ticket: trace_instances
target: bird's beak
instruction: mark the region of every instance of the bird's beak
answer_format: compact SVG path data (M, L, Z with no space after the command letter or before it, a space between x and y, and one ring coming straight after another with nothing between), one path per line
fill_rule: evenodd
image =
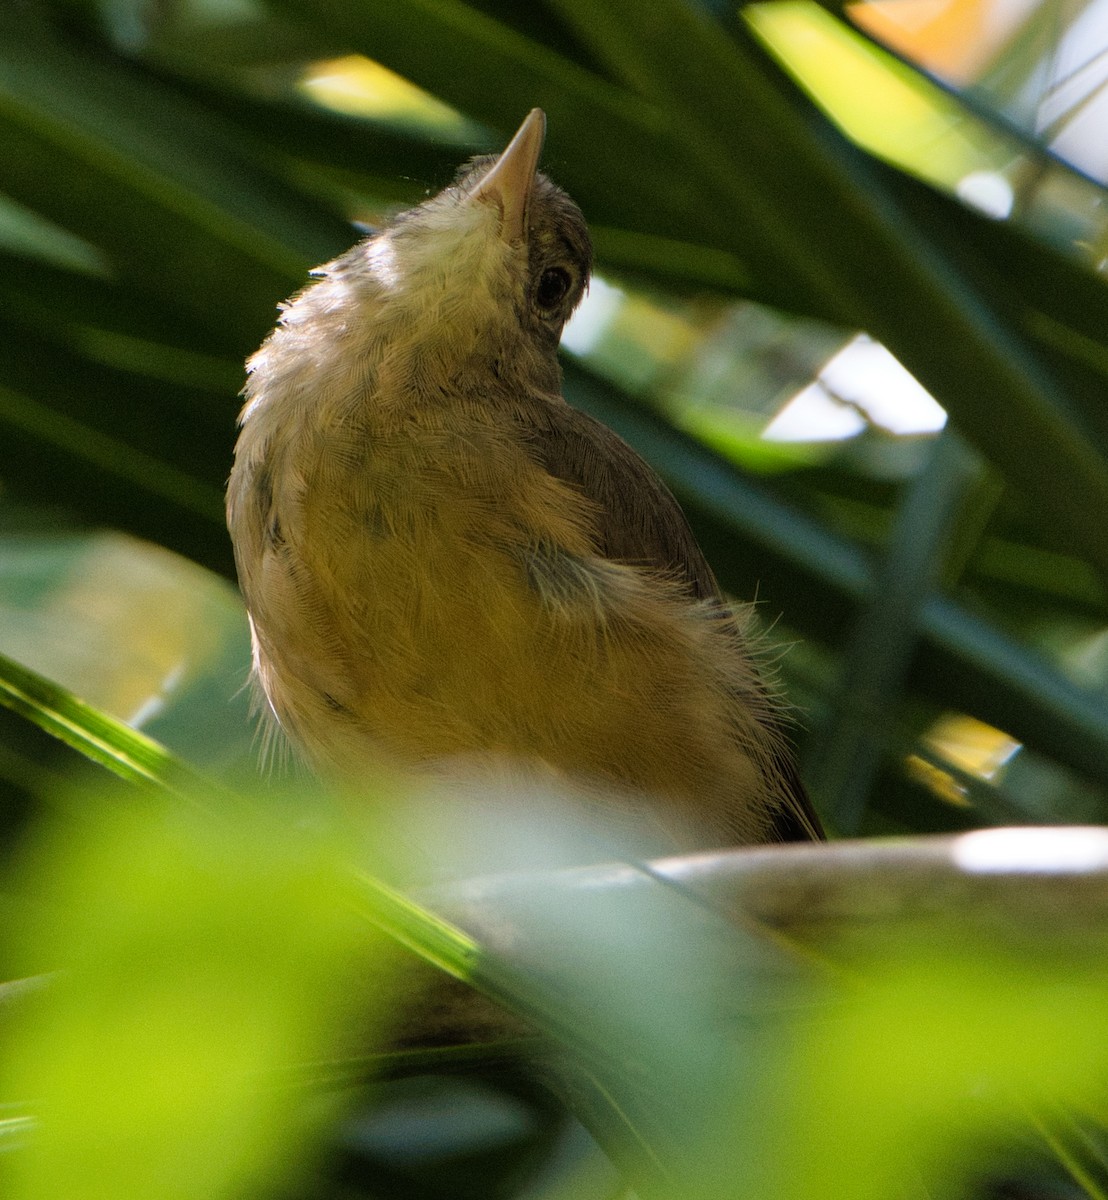
M471 194L475 199L495 203L502 212L501 236L504 241L512 242L524 240L527 229L528 205L545 136L546 120L544 112L538 108L533 108L507 147L480 180Z

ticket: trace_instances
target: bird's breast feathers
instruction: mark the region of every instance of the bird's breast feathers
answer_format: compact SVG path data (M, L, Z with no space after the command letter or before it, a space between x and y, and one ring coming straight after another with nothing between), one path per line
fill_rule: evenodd
M232 492L232 520L264 689L281 723L323 765L379 753L407 762L496 748L634 785L624 762L637 759L652 787L667 778L675 792L697 787L702 799L740 779L755 792L763 785L756 711L739 721L729 698L744 688L755 698L757 687L735 631L658 569L608 560L596 552L595 507L576 488L549 474L534 458L518 426L472 408L463 421L455 404L451 420L422 425L417 439L386 421L375 431L363 421L323 438L315 425L304 430L305 443L271 442L252 471L241 454Z

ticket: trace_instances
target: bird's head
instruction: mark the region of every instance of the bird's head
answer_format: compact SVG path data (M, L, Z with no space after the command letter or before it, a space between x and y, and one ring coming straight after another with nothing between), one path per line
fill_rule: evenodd
M559 393L561 376L555 355L563 327L586 290L591 262L591 245L585 220L573 200L536 170L545 134L545 114L534 108L501 155L477 157L461 168L451 186L406 212L315 273L318 279L286 304L278 327L250 362L244 421L272 400L285 420L290 407L308 410L330 402L341 408L366 394L365 380L376 379L369 392L381 403L411 392L427 395L480 383L479 392L498 380L510 391L521 386Z
M476 157L460 169L451 188L431 202L429 208L443 202L485 209L485 239L502 247L512 275L514 297L520 321L539 338L556 344L563 328L587 287L592 258L591 244L586 223L577 205L544 175L536 171L545 135L545 117L541 109L533 109L501 155Z
M534 108L500 156L482 156L468 161L445 190L395 218L391 224L343 257L339 277L352 272L370 290L376 318L409 330L432 355L445 344L460 354L468 344L495 353L501 342L516 363L535 357L552 358L564 326L587 287L592 255L587 225L575 202L536 169L545 136L545 114ZM325 272L335 279L334 264Z

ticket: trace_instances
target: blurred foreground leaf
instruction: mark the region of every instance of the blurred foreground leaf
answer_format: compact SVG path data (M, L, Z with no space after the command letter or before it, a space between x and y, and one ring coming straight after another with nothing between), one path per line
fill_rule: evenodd
M861 982L847 986L822 1019L802 1023L776 1067L773 1093L763 1098L772 1114L764 1126L753 1193L767 1200L819 1195L826 1200L883 1200L902 1193L918 1177L932 1197L963 1196L1018 1162L1018 1148L1043 1118L1066 1112L1104 1116L1108 1090L1108 1045L1103 1036L1108 1010L1108 975L1101 956L1057 947L1046 934L1034 947L1018 938L948 921L909 934L898 945L870 947L864 962L852 964Z
M47 985L25 999L10 1018L0 1059L0 1099L15 1111L32 1115L33 1126L0 1164L4 1195L13 1198L226 1197L259 1194L303 1170L307 1151L339 1110L311 1090L288 1088L281 1069L333 1055L352 1022L371 1031L380 1017L382 962L353 906L352 877L341 841L321 825L244 805L211 812L109 802L90 805L84 818L59 820L29 849L17 885L18 926L5 930L4 953L9 971L53 971Z
M894 1197L921 1180L931 1196L967 1196L994 1173L1016 1168L1032 1148L1072 1168L1051 1127L1077 1117L1103 1131L1108 1110L1108 990L1104 919L1108 906L1108 830L988 830L961 837L758 849L471 880L441 894L440 907L483 946L492 994L512 998L500 985L498 961L529 980L540 1000L529 1012L565 1046L563 1094L642 1194L674 1200L757 1196L768 1199ZM1107 1170L1081 1176L1082 1195L1101 1196Z
M9 1117L0 1183L13 1198L336 1195L321 1157L336 1136L350 1084L375 1070L365 1051L381 1045L399 996L379 929L533 1021L549 1042L518 1044L644 1198L696 1200L894 1197L920 1179L933 1197L970 1195L975 1184L1035 1149L1062 1162L1089 1196L1100 1195L1097 1171L1070 1153L1074 1120L1099 1129L1108 1110L1108 993L1104 925L1108 896L1108 830L996 830L959 837L731 851L647 862L634 858L553 869L540 862L581 852L561 834L564 812L532 794L517 812L434 789L436 868L457 882L418 894L434 911L365 876L367 865L408 860L413 848L386 822L350 828L303 795L271 795L264 807L222 798L220 809L141 797L85 797L28 844L10 894L3 957L8 976L50 975L5 1008L0 1097ZM427 1113L389 1153L419 1157L434 1120ZM549 1196L583 1197L593 1164L568 1169ZM366 802L394 803L407 833L423 836L399 794L377 787ZM449 1071L457 1055L419 1052L410 1068ZM359 1185L378 1196L380 1180L368 1168ZM461 880L482 859L485 874Z

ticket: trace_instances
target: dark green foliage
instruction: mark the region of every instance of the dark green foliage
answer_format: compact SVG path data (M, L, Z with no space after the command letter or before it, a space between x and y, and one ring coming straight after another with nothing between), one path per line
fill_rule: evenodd
M132 718L137 704L77 701L11 632L76 590L86 537L94 575L101 528L136 535L233 579L222 508L244 360L272 324L278 303L356 236L350 217L376 219L442 185L466 155L498 148L533 105L549 114L545 169L579 201L594 230L600 273L660 306L708 314L745 299L774 307L804 329L866 331L889 348L949 412L951 425L937 439L897 439L874 430L837 451L769 457L757 440L707 428L712 448L691 436L679 394L566 357L566 395L616 429L660 469L678 495L722 581L799 643L782 659L782 684L800 710L797 737L815 801L836 833L958 831L974 825L1104 820L1108 810L1108 729L1103 655L1077 653L1104 634L1108 572L1108 291L1065 229L1029 219L992 220L853 144L769 54L739 10L678 0L478 0L280 0L237 6L24 0L0 10L0 597L0 776L7 832L72 770L73 748L122 775L194 796L193 772L99 709ZM1104 1004L1094 953L1068 945L1053 985L1042 947L995 948L994 979L1027 1002L1003 1009L965 953L945 958L923 937L915 957L865 949L863 973L884 981L840 1018L849 1034L910 1012L926 1027L906 1063L921 1091L932 1054L942 1060L930 1110L881 1127L889 1064L881 1056L828 1066L828 1084L800 1070L781 1093L780 1111L750 1115L735 1100L774 1092L712 1056L708 1018L689 1032L687 1081L673 1058L644 1056L651 1088L603 1067L577 1084L576 1109L645 1140L628 1168L649 1189L656 1135L678 1108L757 1132L745 1145L787 1136L826 1103L872 1124L870 1143L823 1180L823 1196L877 1195L870 1154L897 1180L926 1138L947 1144L957 1121L1003 1143L1013 1106L995 1094L963 1110L959 1055L944 1059L968 1003L966 1044L983 1037L977 1066L1040 1099L1019 1163L1062 1159L1087 1196L1098 1193L1081 1164L1105 1160L1089 1132L1059 1115L1060 1096L1096 1108L1099 1049L1084 1060L1060 1034L1021 1076L1020 1048L1071 1015L1090 1043ZM229 590L210 580L211 596L178 620L155 591L147 617L96 651L109 664L164 619L163 644L179 626L195 660L148 730L212 776L251 771L245 701L233 699L248 666L244 623ZM311 104L293 85L305 62L358 52L389 66L463 114L452 127L342 116ZM635 961L619 962L612 984L636 993L628 1014L597 993L595 1018L542 995L531 1010L564 1035L578 1022L587 1054L648 1030L670 1037L655 997ZM998 727L1023 747L992 779L952 762L926 735L951 710ZM697 1144L707 1180L749 1166L761 1196L813 1194L812 1154L771 1184L753 1150L715 1157ZM795 995L744 943L740 987L775 1013ZM499 1151L509 1176L553 1137L546 1115ZM335 1152L303 1194L335 1195L359 1173ZM656 958L712 939L658 923ZM395 1196L431 1195L400 1166L378 1162ZM805 1028L809 1056L835 1059L842 1042ZM187 656L175 643L151 666L159 686ZM710 1078L720 1096L700 1109L682 1088ZM404 936L435 959L433 932L416 920ZM709 1184L681 1179L664 1195L709 1197ZM493 969L478 981L510 998L512 978ZM51 644L76 610L61 605L43 639ZM937 1170L968 1187L954 1148ZM845 1117L818 1142L858 1135ZM153 901L149 939L169 937ZM112 1013L109 971L93 991ZM1014 1162L1001 1156L989 1177L1007 1180ZM1066 170L1025 144L1042 171ZM194 880L180 885L189 903L204 898ZM259 1135L268 1154L281 1123ZM970 946L989 945L987 919Z

